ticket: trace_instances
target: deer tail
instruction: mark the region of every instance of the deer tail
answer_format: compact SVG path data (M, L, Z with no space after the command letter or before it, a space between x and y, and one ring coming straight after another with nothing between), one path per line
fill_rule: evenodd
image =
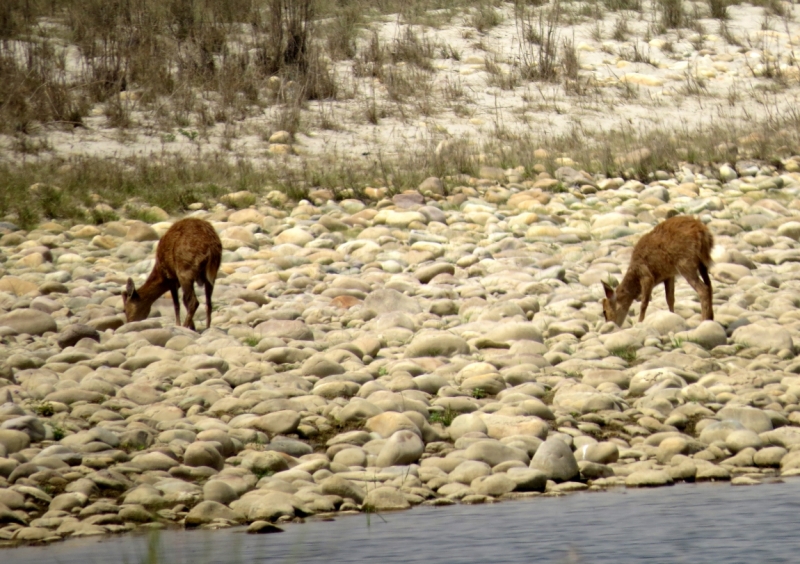
M713 264L713 260L711 256L711 253L714 246L714 240L713 236L708 229L704 227L701 237L699 259L703 266L710 268Z
M220 254L216 253L210 256L206 261L205 276L207 283L213 286L221 263L221 258Z

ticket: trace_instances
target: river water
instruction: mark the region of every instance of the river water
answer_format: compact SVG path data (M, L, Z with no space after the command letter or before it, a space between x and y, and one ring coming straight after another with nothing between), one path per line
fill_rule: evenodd
M14 548L0 551L2 564L53 563L73 564L146 563L182 564L307 563L379 564L388 562L432 564L473 564L477 563L542 564L707 563L743 564L800 562L800 479L782 483L735 487L728 484L686 484L650 490L612 490L608 492L574 494L559 498L539 498L477 506L419 507L403 512L341 517L332 522L310 521L303 524L284 525L285 533L247 536L242 528L213 531L161 531L157 536L131 535L72 540L47 546Z

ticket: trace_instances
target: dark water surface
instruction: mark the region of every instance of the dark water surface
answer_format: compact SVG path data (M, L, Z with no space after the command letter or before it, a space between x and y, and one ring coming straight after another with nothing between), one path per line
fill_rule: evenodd
M560 498L540 498L479 506L419 507L403 512L339 517L335 522L314 522L285 526L284 534L246 535L242 528L213 531L161 531L157 537L129 535L73 540L46 546L0 550L0 564L46 563L83 564L131 563L199 564L290 563L350 563L379 564L387 562L433 564L472 563L585 563L589 564L658 563L800 563L800 479L781 483L742 487L708 484L687 484L650 490L615 490L599 493L580 493Z

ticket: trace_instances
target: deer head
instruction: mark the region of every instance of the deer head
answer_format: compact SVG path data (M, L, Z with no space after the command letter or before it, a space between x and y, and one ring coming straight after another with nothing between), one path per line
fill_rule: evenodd
M127 322L146 320L150 312L151 304L146 301L142 300L135 287L133 280L129 277L125 290L122 294L123 306Z
M607 283L603 280L602 284L606 296L601 302L605 319L608 322L613 322L620 326L622 326L627 316L630 304L626 307L619 303L617 297L615 290Z

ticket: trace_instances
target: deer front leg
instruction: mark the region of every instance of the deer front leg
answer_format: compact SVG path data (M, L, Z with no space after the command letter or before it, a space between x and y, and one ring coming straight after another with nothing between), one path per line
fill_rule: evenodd
M674 298L675 278L671 276L664 281L666 299L669 311L674 313Z
M654 283L653 278L648 276L646 277L643 276L640 281L641 287L641 307L640 311L639 322L643 322L650 299Z

